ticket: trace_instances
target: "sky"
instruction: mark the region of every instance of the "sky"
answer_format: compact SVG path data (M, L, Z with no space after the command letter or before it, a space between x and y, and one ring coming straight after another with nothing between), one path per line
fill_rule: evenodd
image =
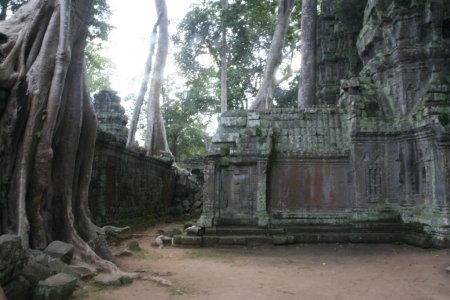
M111 58L116 67L114 76L112 78L112 87L123 98L132 93L137 94L142 79L149 48L149 37L157 18L156 14L154 1L150 0L135 0L131 1L115 0L107 0L110 6L112 11L110 22L115 28L111 31L108 44L105 55ZM186 13L189 6L195 3L199 3L201 0L166 0L170 24L169 29L169 35L175 34L176 24ZM175 63L171 55L169 54L166 70L166 75L175 71Z
M133 5L130 5L131 1L115 0L108 0L112 13L110 22L115 28L110 32L109 41L105 50L105 56L110 57L115 65L115 72L111 79L112 87L122 99L121 103L129 113L132 109L132 101L126 101L126 97L132 94L137 95L140 87L146 61L148 55L150 34L157 19L154 1L150 0L132 0ZM174 35L176 28L176 24L183 18L187 11L189 6L201 3L202 0L166 0L170 25L169 26L169 34ZM173 46L169 44L169 53L165 73L166 75L177 73L175 62L170 52ZM207 128L208 134L212 135L216 130L218 125L217 118L217 114L210 119L204 121L208 123ZM138 130L136 139L139 140L142 132Z

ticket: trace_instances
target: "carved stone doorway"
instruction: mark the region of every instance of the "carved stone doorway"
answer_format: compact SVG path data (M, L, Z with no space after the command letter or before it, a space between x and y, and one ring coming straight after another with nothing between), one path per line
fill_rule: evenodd
M251 224L256 223L255 213L256 211L256 165L250 165L238 166L234 165L222 169L220 177L219 215L219 223L224 224Z

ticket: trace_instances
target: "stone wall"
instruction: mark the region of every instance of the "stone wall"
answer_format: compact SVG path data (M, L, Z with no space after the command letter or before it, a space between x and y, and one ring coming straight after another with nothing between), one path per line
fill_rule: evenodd
M330 242L385 242L404 241L423 246L450 247L450 17L450 1L368 0L361 26L345 27L338 10L343 3L362 3L366 1L344 1L323 1L323 14L319 21L318 97L320 103L328 103L329 107L313 107L302 110L284 109L267 112L243 111L225 113L221 117L219 129L213 138L206 158L203 214L198 223L206 228L206 235L202 242L221 241L214 235L247 233L260 234L261 240L274 235L274 241L297 242L325 241ZM358 52L360 65L352 63L352 53Z
M355 46L359 32L363 25L363 18L365 4L368 0L322 0L317 30L317 95L321 104L336 104L339 97L340 89L340 79L356 76L360 71L362 67L362 62Z
M128 131L126 127L127 120L124 109L120 103L120 99L114 91L103 91L94 96L94 104L98 120L97 138L90 186L89 195L89 204L93 220L97 224L107 224L118 220L143 216L151 214L156 216L189 214L198 215L202 208L202 195L200 186L197 178L187 171L172 165L173 161L172 157L162 156L155 158L145 156L145 150L134 147L131 151L125 148Z
M127 218L132 218L150 214L157 215L165 215L172 211L174 194L176 178L176 173L172 166L172 161L162 160L144 156L144 152L137 149L132 151L125 148L128 131L126 127L127 120L124 108L120 105L121 100L114 91L102 91L94 96L94 104L98 120L97 138L89 194L89 204L93 221L97 224L104 224Z
M450 216L449 177L450 133L436 119L430 118L428 125L396 131L370 133L359 130L355 123L364 123L362 115L355 116L343 109L315 107L304 110L276 109L270 112L239 111L222 114L219 130L213 138L206 160L203 213L198 223L213 232L228 226L251 226L266 229L265 234L277 228L293 235L297 242L318 240L379 242L406 241L424 246L434 245L440 247L449 246L450 236L448 221Z
M89 202L93 220L97 224L102 224L126 218L136 217L148 214L162 215L167 214L172 203L175 180L175 173L170 164L126 149L122 143L115 142L113 136L100 132L97 139L89 195Z

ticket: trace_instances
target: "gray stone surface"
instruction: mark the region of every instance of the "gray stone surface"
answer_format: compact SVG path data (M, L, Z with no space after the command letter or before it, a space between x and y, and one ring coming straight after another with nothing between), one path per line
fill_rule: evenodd
M138 241L134 239L128 243L128 250L133 251L140 251L141 249Z
M102 286L120 286L130 284L132 283L132 278L128 276L121 274L108 274L102 273L104 274L100 274L93 278L95 284Z
M44 251L44 252L52 257L61 259L64 262L69 264L72 258L74 251L74 246L71 244L60 241L52 241L47 247Z
M73 273L79 278L83 280L85 280L90 279L94 277L98 274L97 269L93 266L89 264L85 263L81 261L78 261L74 262L70 265L69 266Z
M324 0L319 21L318 54L318 105L304 109L286 108L269 111L235 111L222 114L220 125L207 150L202 214L197 224L212 229L205 231L213 237L218 230L240 226L258 226L269 233L272 228L284 229L298 242L331 242L335 241L372 242L406 241L425 246L450 247L450 169L450 45L450 1L382 1L378 0L354 1L354 11L343 13L342 8L346 1ZM355 18L348 18L355 12Z
M94 96L94 106L96 113L98 122L98 126L99 130L112 134L115 138L115 140L122 144L125 144L127 139L128 134L128 130L126 126L128 120L125 114L125 109L120 105L121 99L117 95L116 91L105 90L107 91L102 91L95 95Z
M5 294L9 300L28 300L32 299L33 295L33 291L35 286L33 285L26 279L22 276L16 276L12 281L8 283L8 285L3 287L4 289Z
M26 261L25 253L21 245L21 241L19 237L14 235L1 235L0 238L0 285L4 286L14 278L18 275Z
M166 163L151 157L147 157L137 152L125 149L124 145L116 143L111 135L100 133L97 137L89 194L89 205L93 221L97 224L113 224L112 222L122 219L133 218L151 214L156 215L162 215L167 214L173 205L172 201L174 192L173 188L176 175L170 163Z
M25 277L31 284L36 285L39 283L37 282L44 280L49 277L55 274L54 270L52 270L47 266L40 263L32 259L30 259L26 264L21 272L21 275Z
M73 276L63 273L59 273L39 282L34 292L33 300L66 300L70 298L75 290L77 285L77 278Z
M90 247L94 250L94 252L102 258L107 260L112 261L113 259L111 252L106 241L105 237L101 235L99 235L94 239L89 241L88 243Z

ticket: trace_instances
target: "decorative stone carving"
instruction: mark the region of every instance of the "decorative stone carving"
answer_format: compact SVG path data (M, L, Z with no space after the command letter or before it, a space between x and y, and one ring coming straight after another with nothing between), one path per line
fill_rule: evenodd
M94 96L94 106L96 113L98 121L98 130L109 133L118 141L123 144L126 143L127 138L128 134L128 130L126 126L128 119L125 113L125 109L120 105L121 99L118 97L116 92L108 90L109 91L102 91L95 95Z
M319 23L318 52L318 95L320 103L332 106L320 106L303 109L275 109L269 112L236 111L223 114L219 128L208 149L205 177L204 212L199 224L207 227L205 241L220 241L220 232L250 232L271 235L284 242L325 241L375 241L382 242L403 241L424 246L450 247L450 41L450 1L381 0L323 1ZM350 24L340 13L343 3L366 3L362 24ZM235 225L246 225L248 229L234 230ZM248 216L254 216L254 222L248 222Z

